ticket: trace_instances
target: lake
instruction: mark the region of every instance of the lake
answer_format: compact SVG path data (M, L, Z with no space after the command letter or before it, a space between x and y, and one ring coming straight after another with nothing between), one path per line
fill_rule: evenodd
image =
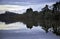
M32 29L27 28L25 23L24 25L22 22L17 22L15 23L8 24L2 23L0 23L0 39L60 39L60 36L58 36L49 31L47 34L40 26L35 27L34 25Z

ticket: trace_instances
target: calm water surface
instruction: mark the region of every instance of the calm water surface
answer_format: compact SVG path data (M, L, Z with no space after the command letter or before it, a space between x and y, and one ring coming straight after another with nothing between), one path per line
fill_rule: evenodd
M26 25L22 23L18 22L14 23L11 24L5 25L6 27L2 29L0 29L0 39L60 39L60 36L57 36L51 32L45 33L46 32L42 29L40 28L42 27L37 26L39 27L34 27L31 29L26 28Z

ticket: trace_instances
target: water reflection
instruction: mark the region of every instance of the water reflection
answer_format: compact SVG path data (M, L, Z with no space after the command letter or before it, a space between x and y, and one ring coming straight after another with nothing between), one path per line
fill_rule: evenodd
M29 30L27 29L32 30L30 29L29 28L31 27L28 28L25 23L24 25L22 22L17 22L15 23L8 24L2 23L0 23L0 29L3 30L20 30L22 29L27 30L25 29ZM42 30L40 26L36 27L34 25L32 29L36 29L37 30L38 29ZM2 29L1 27L2 25Z
M15 22L17 23L7 24L3 24L6 25L5 28L6 29L0 30L0 39L60 39L60 37L55 35L56 34L54 34L50 32L49 32L46 34L44 30L43 31L42 27L38 26L37 27L35 26L34 25L32 29L30 29L25 26L27 25L20 22ZM14 27L13 29L11 28ZM1 23L1 25L2 25L2 24ZM12 30L11 31L11 29L12 29Z

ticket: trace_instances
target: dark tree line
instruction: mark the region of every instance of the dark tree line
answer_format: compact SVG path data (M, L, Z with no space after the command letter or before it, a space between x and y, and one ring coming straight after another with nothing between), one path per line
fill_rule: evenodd
M0 17L0 21L2 21L7 23L18 22L16 21L23 22L25 25L26 23L27 28L31 28L30 29L34 27L32 26L36 26L36 28L39 24L42 28L43 29L47 32L48 32L49 28L53 28L53 33L60 35L60 2L55 2L57 3L53 4L53 8L51 9L50 10L48 5L47 5L43 8L42 9L40 12L36 11L32 11L34 10L32 8L28 8L24 14L15 14L11 12L6 11L5 14L1 14Z
M32 28L34 26L38 26L38 25L42 26L43 30L44 29L47 33L49 28L53 28L53 32L56 34L60 34L60 2L55 2L57 3L53 4L53 8L51 9L50 10L48 5L47 5L41 10L43 11L37 12L39 11L34 11L32 10L34 9L30 8L25 11L27 12L22 15L26 15L23 17L27 16L26 17L24 20L25 25L26 24L28 28ZM25 21L26 21L26 22L25 23Z

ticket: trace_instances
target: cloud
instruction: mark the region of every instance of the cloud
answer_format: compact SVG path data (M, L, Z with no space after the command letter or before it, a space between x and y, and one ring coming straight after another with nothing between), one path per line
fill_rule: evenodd
M22 10L26 9L27 7L28 9L28 6L24 6L14 5L0 5L0 9L1 13L3 11L9 11L19 13L17 12L22 13Z
M60 0L0 0L0 4L6 4L17 5L29 5L40 4L49 3L53 2L51 3L56 2Z
M31 8L35 11L40 11L46 4L50 6L55 3L45 3L43 4L37 4L31 5L33 4L24 6L20 5L0 5L0 12L1 10L0 14L1 13L5 11L9 11L21 14L26 11L27 8Z

